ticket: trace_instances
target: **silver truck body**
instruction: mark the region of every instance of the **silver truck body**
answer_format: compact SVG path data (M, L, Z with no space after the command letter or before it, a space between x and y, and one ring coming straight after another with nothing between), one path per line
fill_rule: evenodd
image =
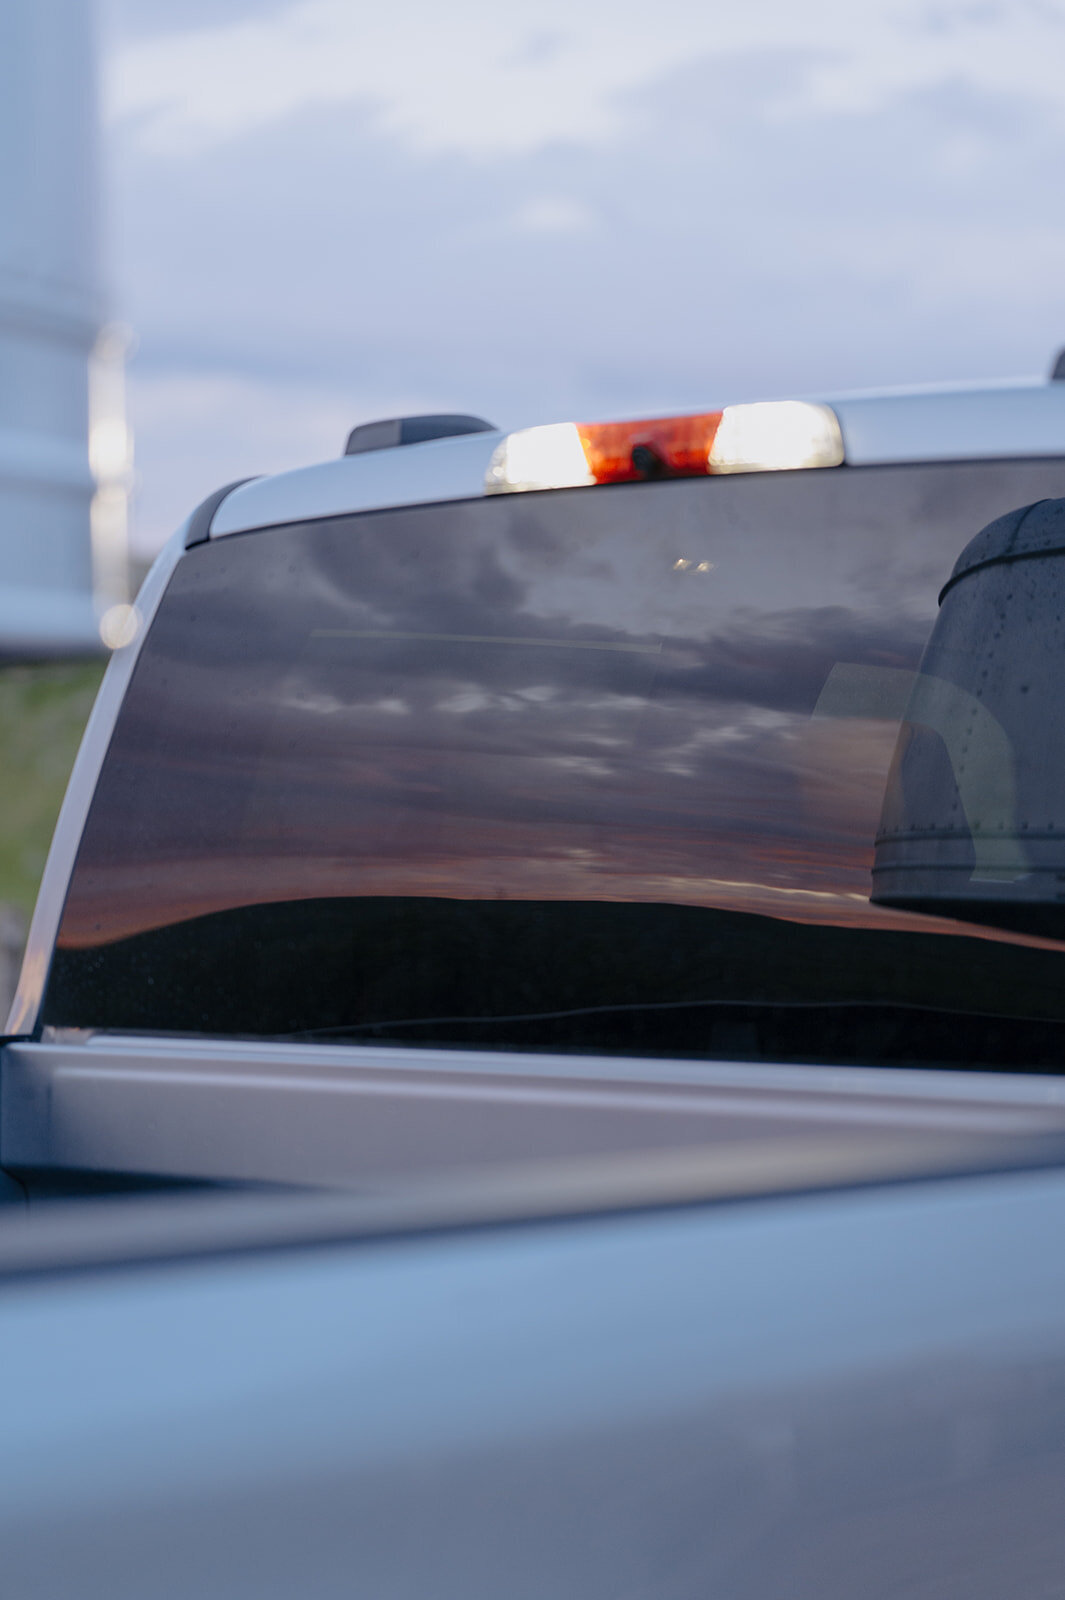
M48 1213L32 1238L11 1234L0 1260L5 1448L0 1459L4 1583L9 1593L83 1600L374 1596L374 1600L640 1596L850 1600L850 1596L1036 1600L1059 1593L1065 1544L1060 1505L1065 1462L1065 1281L1058 1261L1065 1186L1057 1170L509 1225L421 1228L410 1212L399 1238L352 1214L314 1218L314 1202L237 1201L95 1201L75 1219Z
M112 659L56 831L0 1065L0 1157L11 1202L0 1242L0 1342L6 1449L0 1460L0 1568L12 1595L168 1597L647 1596L1043 1600L1062 1591L1065 1566L1065 1279L1056 1242L1065 1224L1065 1082L1051 1071L965 1071L575 1052L194 1036L42 1024L42 1002L89 810L144 642L191 533L188 524L162 554L139 600L139 634ZM848 465L1046 459L1065 485L1065 384L834 400ZM386 507L476 500L501 435L479 434L358 456L233 489L195 535L210 540ZM89 1200L94 1191L191 1185L207 1192Z

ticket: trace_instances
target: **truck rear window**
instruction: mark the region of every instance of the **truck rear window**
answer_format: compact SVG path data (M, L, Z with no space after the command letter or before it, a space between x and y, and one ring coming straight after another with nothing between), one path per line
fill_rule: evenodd
M1063 461L853 469L630 485L408 508L271 528L193 548L179 563L147 639L113 737L73 875L42 1015L49 1025L401 1044L789 1060L1058 1067L1065 1058L1065 966L1055 927L999 928L870 903L874 848L906 695L937 615L937 596L964 545L994 516L1065 490Z

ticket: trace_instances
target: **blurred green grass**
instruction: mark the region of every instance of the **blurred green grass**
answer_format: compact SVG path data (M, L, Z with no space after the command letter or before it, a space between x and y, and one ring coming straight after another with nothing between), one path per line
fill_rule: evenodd
M26 920L32 912L50 841L81 737L106 665L102 662L47 663L0 668L0 902L16 909Z

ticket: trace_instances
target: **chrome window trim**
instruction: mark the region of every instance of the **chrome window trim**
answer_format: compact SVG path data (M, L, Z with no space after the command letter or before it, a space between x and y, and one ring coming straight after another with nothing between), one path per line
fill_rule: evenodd
M185 549L186 521L166 544L148 573L135 602L140 621L135 640L113 652L83 734L52 839L30 926L17 989L6 1023L7 1035L26 1035L35 1029L63 908L81 837L114 726L144 639L173 572Z
M475 1169L502 1163L600 1159L628 1152L716 1147L723 1157L795 1145L861 1163L885 1157L931 1163L1021 1147L1065 1134L1065 1083L1001 1074L936 1073L597 1057L98 1035L63 1037L7 1045L0 1074L0 1165L22 1175L113 1175L232 1183L360 1188L446 1170Z
M83 1064L87 1055L117 1059L150 1053L159 1060L200 1062L206 1047L229 1064L260 1063L299 1067L309 1061L323 1069L357 1066L447 1074L460 1069L492 1078L507 1076L706 1086L880 1099L1060 1107L1065 1119L1065 1077L980 1070L806 1064L640 1056L622 1056L378 1044L123 1033L47 1027L33 1050L76 1049Z

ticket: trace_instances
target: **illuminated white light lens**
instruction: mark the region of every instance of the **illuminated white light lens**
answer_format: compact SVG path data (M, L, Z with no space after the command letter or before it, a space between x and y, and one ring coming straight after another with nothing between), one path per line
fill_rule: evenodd
M512 433L496 448L486 476L486 492L514 492L593 485L595 481L589 470L577 427L572 422L531 428Z
M105 610L99 622L99 632L103 643L109 650L115 650L132 644L139 635L141 624L141 616L136 606L128 604L116 604Z
M708 466L712 473L747 472L838 466L844 461L843 442L837 418L829 407L808 402L783 401L756 403L726 407L709 451Z

